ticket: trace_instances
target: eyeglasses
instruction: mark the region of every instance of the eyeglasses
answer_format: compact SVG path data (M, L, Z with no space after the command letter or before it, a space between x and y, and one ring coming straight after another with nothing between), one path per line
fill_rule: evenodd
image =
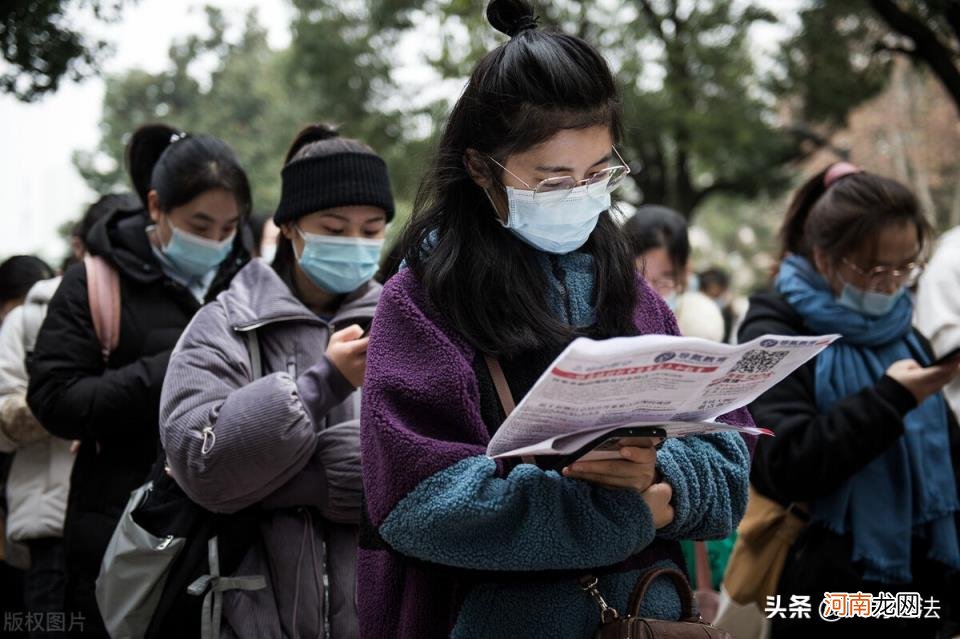
M654 289L664 296L674 292L678 289L678 283L673 277L662 277L657 279L656 279L649 282Z
M924 263L916 262L911 262L900 268L881 266L874 267L868 270L863 269L846 258L842 258L843 263L850 267L857 274L866 279L870 289L878 289L891 282L912 286L917 282L925 267Z
M582 180L577 180L571 176L561 176L548 178L541 181L534 188L491 156L486 156L495 164L518 180L528 189L536 193L557 192L568 192L580 186L588 186L606 182L606 192L611 192L617 188L623 180L631 171L614 146L613 151L622 164L620 165L606 168Z

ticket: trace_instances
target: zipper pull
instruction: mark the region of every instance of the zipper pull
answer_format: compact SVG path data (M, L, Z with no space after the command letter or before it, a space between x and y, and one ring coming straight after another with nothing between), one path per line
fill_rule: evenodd
M204 455L208 454L212 449L216 441L216 436L213 430L213 426L206 426L201 431L203 436L201 450L201 454Z
M173 542L174 536L172 535L167 535L158 545L155 550L164 550Z

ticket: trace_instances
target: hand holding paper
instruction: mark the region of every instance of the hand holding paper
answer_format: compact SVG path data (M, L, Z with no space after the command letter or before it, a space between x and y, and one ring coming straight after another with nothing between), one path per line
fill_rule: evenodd
M647 335L596 341L581 337L569 345L547 370L493 436L486 452L492 457L570 455L593 440L626 425L663 428L667 437L725 431L772 434L764 428L740 427L714 422L718 416L746 405L829 346L839 335L806 337L766 335L743 345L731 346L697 338L656 335Z

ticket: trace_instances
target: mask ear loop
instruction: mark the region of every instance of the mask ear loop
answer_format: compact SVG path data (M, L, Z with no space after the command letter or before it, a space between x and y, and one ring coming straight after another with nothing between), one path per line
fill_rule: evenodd
M486 187L481 187L483 190L493 209L494 216L497 222L501 224L501 226L508 227L509 221L509 217L510 214L508 206L507 215L507 221L506 223L501 219L498 208L489 191Z
M297 254L295 243L291 240L292 249L297 260L300 259L306 247L307 240L306 235L299 226L299 224L295 222L293 226L297 233L300 237L303 243L303 247L300 252L300 255Z
M172 227L170 233L170 238L166 244L163 243L159 233L159 223L153 223L145 227L145 229L148 233L152 232L156 238L161 252L165 250L173 237ZM164 218L168 226L171 227L168 217L165 213Z
M174 226L173 226L171 221L169 215L165 214L164 219L168 227L169 235L167 243L162 248L167 248L173 240L175 234L174 230Z
M488 188L480 186L491 205L496 220L501 226L508 227L510 214L509 207L509 197L507 197L508 202L506 214L507 220L506 224L501 217L499 208L490 193ZM491 181L506 192L505 186L488 164L487 169L489 172ZM495 164L503 170L509 172L509 170L498 162L492 157L488 155L485 159ZM518 176L517 179L523 182Z

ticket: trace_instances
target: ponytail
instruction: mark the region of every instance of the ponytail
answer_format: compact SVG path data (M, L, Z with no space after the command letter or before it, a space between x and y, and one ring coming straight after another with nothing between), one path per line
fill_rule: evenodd
M173 141L184 134L169 126L161 124L149 124L140 127L133 134L125 152L125 163L135 191L139 196L144 207L148 206L148 194L151 189L151 183L153 171L160 158Z
M163 124L151 124L140 127L133 135L126 151L127 170L144 207L148 207L148 193L156 191L160 210L165 211L186 204L205 192L216 189L226 190L234 196L241 215L248 216L252 206L251 192L248 179L232 149L223 141L208 135L188 135Z
M830 167L819 172L800 187L794 195L790 203L779 233L779 238L781 245L780 259L782 260L787 254L792 253L806 256L808 251L805 240L805 226L813 207L825 192L824 178Z
M314 123L306 126L296 135L288 151L284 160L285 165L290 163L304 147L310 144L339 137L339 133L334 125L322 123Z

